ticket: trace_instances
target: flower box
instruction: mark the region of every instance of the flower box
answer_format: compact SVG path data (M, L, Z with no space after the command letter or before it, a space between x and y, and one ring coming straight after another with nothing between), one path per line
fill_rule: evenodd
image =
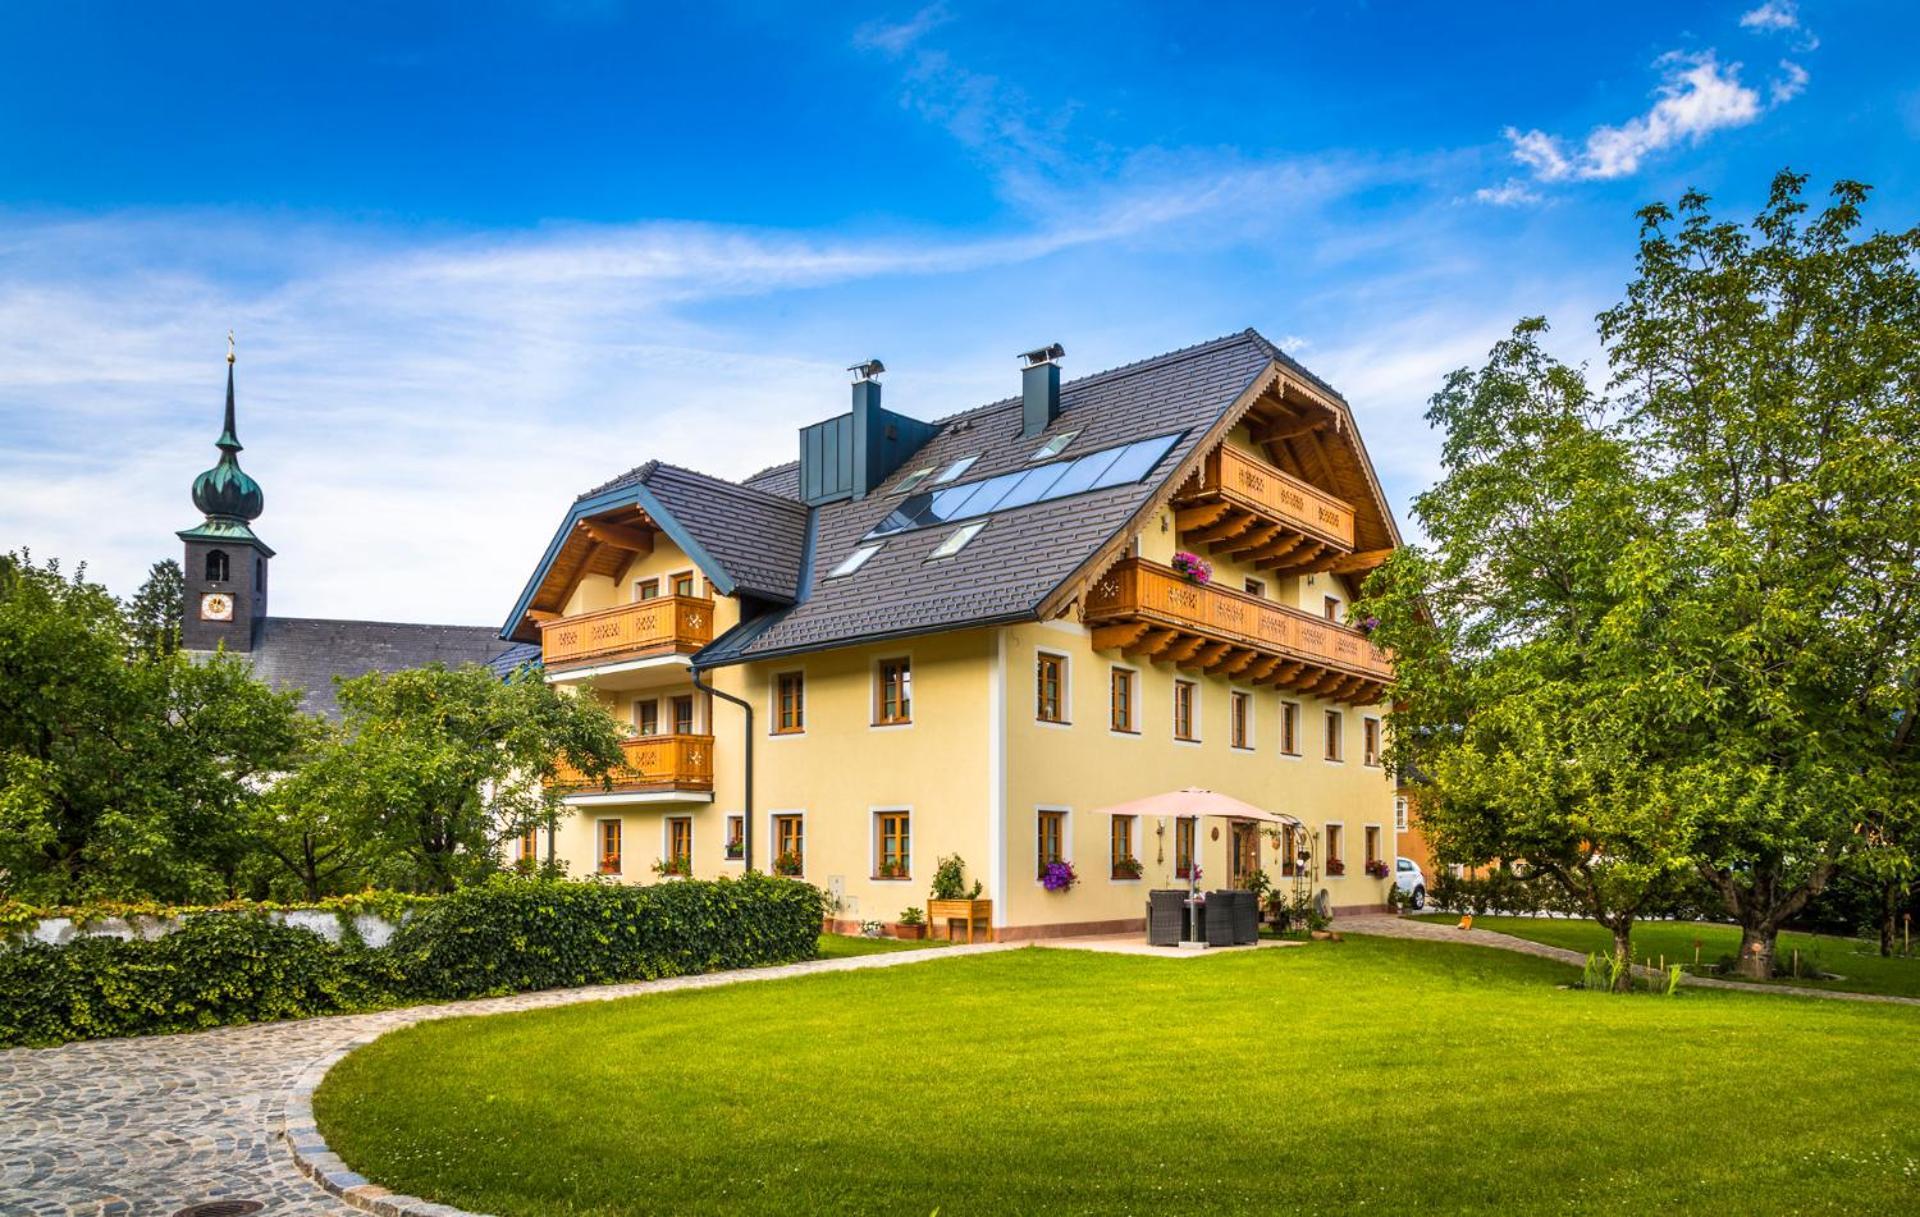
M1137 858L1121 858L1112 864L1112 878L1116 880L1136 880L1141 878L1143 874L1143 866Z
M988 899L960 899L930 899L927 906L927 919L931 926L939 927L941 933L936 936L954 939L957 933L954 922L964 926L968 941L972 942L977 928L984 928L987 940L992 941L993 902Z
M1329 859L1324 865L1324 873L1330 877L1340 877L1345 875L1344 861L1338 859Z
M1173 569L1192 583L1204 585L1210 582L1213 574L1212 564L1205 558L1187 551L1180 551L1173 554L1170 565Z
M896 939L907 940L921 940L926 936L927 926L923 923L916 923L894 922L889 927L890 935Z
M1384 860L1374 860L1366 864L1366 874L1377 879L1385 879L1390 872Z

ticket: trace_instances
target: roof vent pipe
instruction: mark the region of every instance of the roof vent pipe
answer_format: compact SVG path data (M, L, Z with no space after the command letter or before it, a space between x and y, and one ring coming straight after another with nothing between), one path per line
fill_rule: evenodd
M1060 413L1060 388L1059 361L1064 355L1064 348L1057 343L1022 354L1023 400L1023 436L1030 437L1040 434Z

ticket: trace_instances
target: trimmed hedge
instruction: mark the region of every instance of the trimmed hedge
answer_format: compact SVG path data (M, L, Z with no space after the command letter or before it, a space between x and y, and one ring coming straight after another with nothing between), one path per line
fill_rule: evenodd
M643 888L507 878L441 898L423 909L382 949L332 942L309 930L283 925L254 910L190 915L176 931L154 940L84 937L58 947L34 942L0 950L0 1046L48 1044L80 1039L177 1032L231 1024L349 1012L414 1002L643 979L814 958L822 915L822 895L806 883L753 875L739 880L685 881Z

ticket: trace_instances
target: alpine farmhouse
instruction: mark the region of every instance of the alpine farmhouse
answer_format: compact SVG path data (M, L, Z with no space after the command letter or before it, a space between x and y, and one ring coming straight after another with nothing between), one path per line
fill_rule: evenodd
M1345 400L1252 330L1062 384L1058 345L1023 356L1019 394L930 424L881 407L878 360L855 368L851 410L800 430L798 459L735 483L654 461L578 497L559 526L502 630L502 638L537 646L549 680L602 700L632 732L611 782L572 783L573 815L517 843L519 857L563 859L572 874L641 882L738 874L748 867L797 875L834 893L840 922L896 921L907 907L924 907L938 860L960 855L1001 939L1139 929L1149 889L1186 886L1233 887L1258 867L1278 885L1325 893L1334 911L1382 907L1395 851L1394 786L1381 762L1388 660L1347 617L1359 581L1398 545L1397 529ZM1300 829L1247 820L1108 815L1102 809L1186 787L1208 788L1300 822ZM1052 861L1070 862L1078 882L1049 890L1040 874Z

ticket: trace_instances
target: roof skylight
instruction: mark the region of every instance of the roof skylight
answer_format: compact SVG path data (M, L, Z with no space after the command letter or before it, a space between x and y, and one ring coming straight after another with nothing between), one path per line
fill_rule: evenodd
M1051 438L1029 457L1029 462L1044 460L1057 456L1078 436L1080 430L1074 430L1061 433Z
M936 484L943 484L950 483L966 473L978 459L978 454L961 458L955 461L942 471L936 480Z
M837 578L851 575L859 569L880 550L881 546L876 544L857 547L839 564L829 573L828 578Z
M935 471L933 465L914 470L895 487L896 493L905 493L914 489Z
M914 493L865 535L868 541L901 532L986 516L997 511L1065 498L1080 493L1138 482L1151 473L1185 433L1176 433L1099 450L1076 458L1052 462L974 482L963 483Z
M947 558L955 555L985 528L987 521L979 521L964 525L947 536L930 554L929 560Z

